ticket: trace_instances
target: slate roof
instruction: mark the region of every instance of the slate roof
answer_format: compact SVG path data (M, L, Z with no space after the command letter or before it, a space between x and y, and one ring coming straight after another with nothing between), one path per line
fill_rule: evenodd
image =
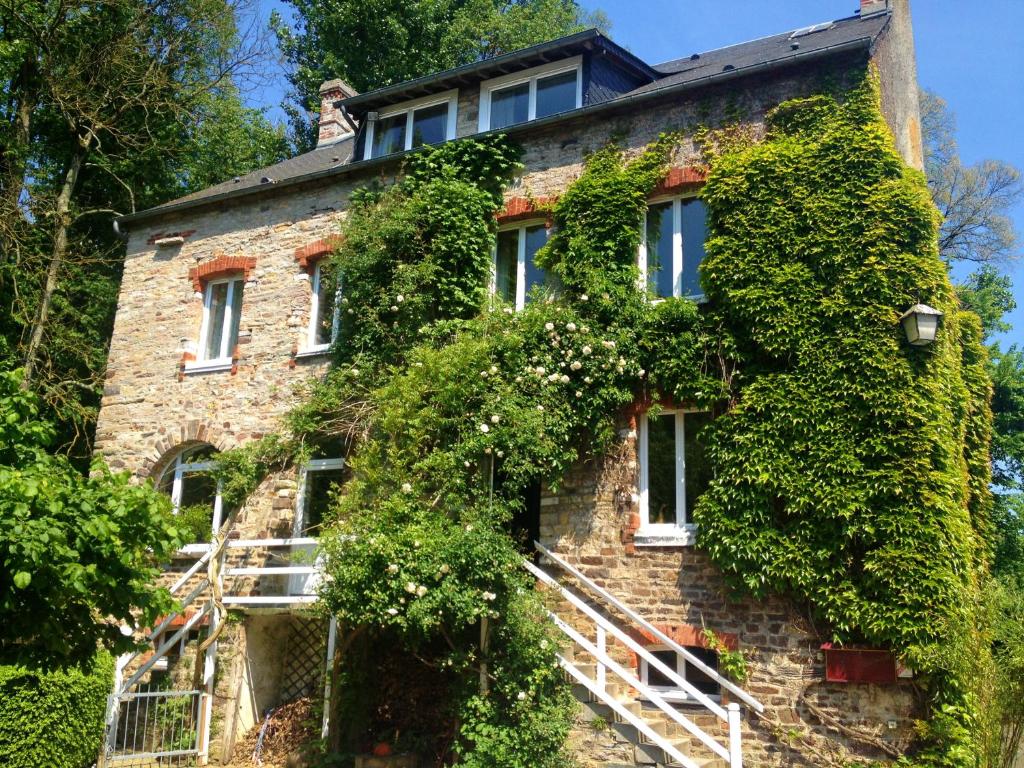
M801 60L859 47L870 48L889 21L890 13L884 12L862 18L855 16L820 25L822 29L809 33L810 27L758 39L654 65L648 69L658 78L614 99L505 129L505 133L515 133L530 127L568 119L643 98L656 96L662 91L678 89L786 65ZM306 181L379 165L395 159L396 155L353 162L354 136L343 140L147 210L121 217L120 222L135 221L176 210L189 208L246 194L254 194L273 187ZM395 98L410 88L449 87L454 78L464 78L471 70L478 75L486 69L489 61L469 65L354 97L365 108L384 96ZM506 66L509 61L530 61L539 50L543 55L565 43L577 45L582 41L609 40L593 30L500 57Z

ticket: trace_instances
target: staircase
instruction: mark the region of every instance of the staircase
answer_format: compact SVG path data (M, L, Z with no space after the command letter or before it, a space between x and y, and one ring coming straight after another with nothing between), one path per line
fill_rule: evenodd
M292 556L299 552L308 557L318 542L312 538L242 540L229 538L232 526L229 522L197 560L168 588L172 596L186 593L175 610L145 634L145 643L156 650L142 650L117 659L114 689L108 700L103 748L98 761L98 768L147 768L158 765L193 766L208 764L217 646L228 606L288 607L316 602L317 563L291 564ZM191 644L196 653L195 672L187 682L179 677L168 686L154 682L153 673L170 668L170 658ZM254 579L262 579L258 585L288 582L283 594L251 594ZM336 625L331 621L328 660L332 657ZM290 594L297 584L300 594ZM283 560L285 565L267 564ZM238 554L228 560L231 550Z
M741 710L740 703L760 714L763 705L564 560L536 542L546 570L526 560L524 566L560 605L557 611L549 611L549 617L570 643L558 658L576 696L593 717L602 717L619 735L634 745L634 765L694 768L742 768ZM635 639L635 634L652 637L718 684L723 694L734 700L726 705L705 694ZM645 684L634 669L615 654L622 648L642 659L685 696L686 706L666 699L666 692ZM609 636L616 642L609 648Z

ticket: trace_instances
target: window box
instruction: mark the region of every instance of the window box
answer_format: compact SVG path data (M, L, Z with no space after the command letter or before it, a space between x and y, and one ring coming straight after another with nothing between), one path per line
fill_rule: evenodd
M582 107L582 58L577 56L568 59L486 81L481 84L479 127L481 132L503 128Z
M404 103L380 111L377 120L369 123L366 134L363 159L367 160L412 149L427 144L432 144L454 139L456 134L457 89Z
M825 680L829 682L850 683L873 683L877 684L894 683L897 679L897 669L895 656L891 651L878 649L837 648L830 643L826 643L821 646L825 656Z

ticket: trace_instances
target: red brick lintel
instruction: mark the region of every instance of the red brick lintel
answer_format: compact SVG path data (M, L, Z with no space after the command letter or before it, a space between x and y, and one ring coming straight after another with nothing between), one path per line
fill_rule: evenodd
M495 214L499 225L537 218L550 219L550 208L557 202L557 197L546 197L534 198L516 197L507 199L503 208Z
M331 253L343 240L342 235L331 235L295 249L294 258L302 269L306 271L311 271L316 261Z
M656 628L681 646L689 647L710 648L705 636L703 628L683 623L674 624L660 623L654 623ZM629 633L632 639L644 646L655 646L663 644L661 640L652 633L640 628L630 628ZM739 647L738 635L732 633L713 631L716 636L729 651L736 651ZM639 668L639 655L631 651L630 655L633 668Z
M670 169L662 181L652 191L650 196L653 197L690 191L697 189L706 182L706 171L702 168L694 166L674 167Z
M189 270L189 277L196 292L202 292L204 283L210 280L225 277L241 271L245 280L249 280L256 264L256 257L251 257L218 255L214 258Z

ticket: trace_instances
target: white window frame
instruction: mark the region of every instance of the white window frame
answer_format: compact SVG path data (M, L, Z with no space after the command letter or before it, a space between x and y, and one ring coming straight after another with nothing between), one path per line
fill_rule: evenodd
M650 500L649 413L641 413L638 423L639 498L640 527L635 534L635 544L692 545L696 541L697 525L689 521L689 511L686 507L685 440L685 414L703 412L695 409L665 409L658 412L658 417L669 415L675 416L675 499L676 523L650 523Z
M345 458L323 458L310 460L301 466L299 476L298 491L296 495L296 508L293 523L293 536L297 538L304 536L302 532L305 526L305 512L308 478L309 472L328 471L343 469L346 465Z
M526 277L526 230L538 226L547 227L547 219L532 219L501 226L497 229L499 233L515 231L517 236L516 291L514 306L516 311L522 310L525 306L527 291L525 283ZM492 297L497 297L497 270L498 238L496 234L492 248L492 259L490 292Z
M306 498L308 491L308 477L311 472L336 470L345 468L346 463L344 458L309 459L300 469L295 511L293 519L292 537L296 539L313 538L304 532L306 507ZM289 578L288 595L316 595L320 580L320 573L311 574L292 574ZM317 552L317 544L296 544L291 547L291 552L302 565L309 564L321 568L323 564L323 555Z
M575 70L577 75L575 108L579 109L582 105L582 55L577 56L485 81L480 86L480 103L478 128L480 132L490 131L491 99L493 92L524 83L529 82L528 114L527 122L536 120L536 112L537 80Z
M674 686L652 685L649 681L650 666L646 659L640 658L639 676L642 683L647 687L657 692L667 701L682 702L694 700L694 697L685 690ZM692 682L686 676L686 663L684 657L676 651L675 656L676 662L674 670L678 676L688 682ZM664 645L646 646L646 650L652 653L674 650ZM713 701L721 701L721 693L716 694L704 694Z
M341 293L340 284L337 291L332 318L331 340L326 343L317 343L316 338L320 317L320 290L322 275L322 259L315 262L312 275L310 279L311 289L311 296L309 320L306 331L304 350L299 354L312 355L322 354L328 352L337 337L340 320L340 315L338 303Z
M638 257L638 265L640 273L640 289L646 293L648 289L647 215L650 206L671 202L673 226L672 243L672 263L673 297L681 297L700 301L704 299L704 293L682 295L682 279L684 262L682 220L682 203L700 199L698 194L675 195L662 196L649 200L642 215L640 243ZM669 297L655 296L651 301L656 303Z
M241 312L241 307L235 307L234 288L236 282L242 282L244 287L244 276L236 274L231 276L207 281L203 287L203 312L196 361L185 365L185 371L204 371L223 370L231 367L233 350L228 346L230 341L230 331L235 311ZM213 292L213 286L226 283L228 287L225 297L225 312L223 322L220 355L214 358L206 358L206 343L211 331L210 317Z
M453 89L442 93L408 101L387 109L379 111L377 120L368 124L365 141L363 159L367 160L374 159L372 155L376 124L380 121L407 112L403 151L412 150L414 112L444 103L448 104L448 110L445 141L450 141L456 138L458 89Z
M209 471L215 468L217 462L210 460L191 462L182 461L188 449L179 452L172 465L165 469L163 477L169 472L173 471L173 477L170 496L173 514L177 515L180 511L185 474ZM211 536L219 530L222 523L223 509L221 493L221 484L218 480L217 490L214 500ZM213 544L209 543L193 543L183 546L180 551L187 553L198 553L205 552Z

